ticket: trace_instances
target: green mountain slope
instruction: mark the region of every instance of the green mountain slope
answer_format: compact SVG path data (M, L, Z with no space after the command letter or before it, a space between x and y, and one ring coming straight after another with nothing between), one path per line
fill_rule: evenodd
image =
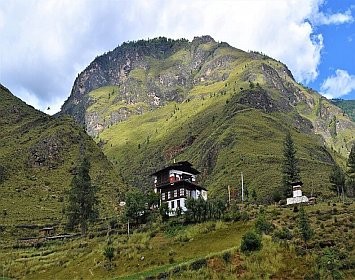
M3 226L23 224L49 224L63 220L62 209L65 199L64 191L68 189L76 167L79 163L80 155L86 154L91 159L91 175L93 183L100 187L101 213L107 215L113 213L118 192L123 189L123 184L110 163L91 138L69 118L54 118L32 108L11 94L5 87L0 86L0 169L2 173L0 187L1 192L0 203L0 224Z
M331 102L341 108L344 112L346 114L354 121L355 121L355 100L348 100L336 99L332 99Z
M72 94L63 106L62 113L72 114L102 146L104 152L129 184L143 188L150 188L149 173L174 160L190 160L201 172L200 181L209 189L212 196L226 196L228 185L238 189L241 171L243 172L249 192L255 190L260 201L270 201L274 190L279 186L281 177L282 143L287 130L291 130L297 147L302 176L307 194L314 193L329 195L329 185L328 174L334 158L342 163L347 155L355 136L355 124L338 108L317 93L296 83L286 66L264 55L255 52L247 53L231 47L225 43L218 43L208 36L195 38L191 43L185 40L174 41L163 38L127 43L96 59L79 75L74 84Z

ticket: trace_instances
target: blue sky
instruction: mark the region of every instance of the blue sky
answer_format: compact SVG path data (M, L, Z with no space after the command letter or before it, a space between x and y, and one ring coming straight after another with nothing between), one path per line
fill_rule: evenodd
M0 82L27 103L50 114L57 112L69 95L75 78L96 56L113 49L125 41L144 39L163 36L175 39L182 38L192 40L194 36L211 35L216 41L224 41L237 48L260 51L287 64L297 81L315 89L329 98L355 99L355 0L188 0L10 0L0 0Z

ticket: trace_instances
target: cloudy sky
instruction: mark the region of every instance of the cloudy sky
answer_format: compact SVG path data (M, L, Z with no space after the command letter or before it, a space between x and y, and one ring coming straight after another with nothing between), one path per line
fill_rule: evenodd
M211 35L216 41L224 41L235 47L245 50L258 50L287 64L298 81L317 90L329 98L355 99L355 0L188 0L4 0L0 0L0 83L7 87L16 95L31 105L48 113L57 112L68 97L75 78L96 56L113 49L123 42L160 36L172 38L185 38L192 40L194 36Z

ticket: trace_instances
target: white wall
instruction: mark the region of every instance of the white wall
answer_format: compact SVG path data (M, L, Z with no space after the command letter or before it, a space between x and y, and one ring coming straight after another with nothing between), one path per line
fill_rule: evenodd
M309 201L308 197L304 196L299 196L297 197L287 198L287 205L296 204L303 203L307 203Z
M293 193L293 197L301 197L302 196L302 192L299 188L299 190L294 190Z
M196 180L196 176L190 173L181 171L179 170L175 170L173 169L169 171L169 176L173 176L175 174L181 178L182 174L186 174L190 176L192 176L192 181L195 182Z
M182 211L186 211L187 209L185 205L185 200L187 199L183 198L179 198L181 199L175 199L168 202L169 214L169 216L175 216L175 212L177 209L177 201L180 200L180 209L181 207ZM172 202L174 202L174 208L170 207L172 206Z

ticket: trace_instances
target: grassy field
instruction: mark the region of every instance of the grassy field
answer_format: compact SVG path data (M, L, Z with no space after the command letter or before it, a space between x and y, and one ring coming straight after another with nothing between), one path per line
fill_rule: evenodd
M354 274L354 220L353 216L355 208L354 203L346 205L339 203L320 203L306 208L314 234L305 249L298 230L298 213L289 208L269 206L244 205L243 210L249 214L249 221L229 222L217 221L185 226L177 223L154 223L128 236L124 234L103 236L93 229L88 237L71 239L60 241L49 241L38 247L21 247L15 240L0 249L0 265L5 277L20 279L144 279L148 277L157 277L164 275L170 279L301 279L317 275L327 275L328 271L319 266L319 260L326 248L330 248L338 253L341 274L344 279L351 279ZM248 254L240 252L239 248L242 235L254 226L260 207L264 208L266 219L273 224L273 231L263 236L261 251ZM291 232L291 239L284 241L275 240L276 232L285 228ZM106 246L114 247L114 258L111 264L104 258L103 251Z

